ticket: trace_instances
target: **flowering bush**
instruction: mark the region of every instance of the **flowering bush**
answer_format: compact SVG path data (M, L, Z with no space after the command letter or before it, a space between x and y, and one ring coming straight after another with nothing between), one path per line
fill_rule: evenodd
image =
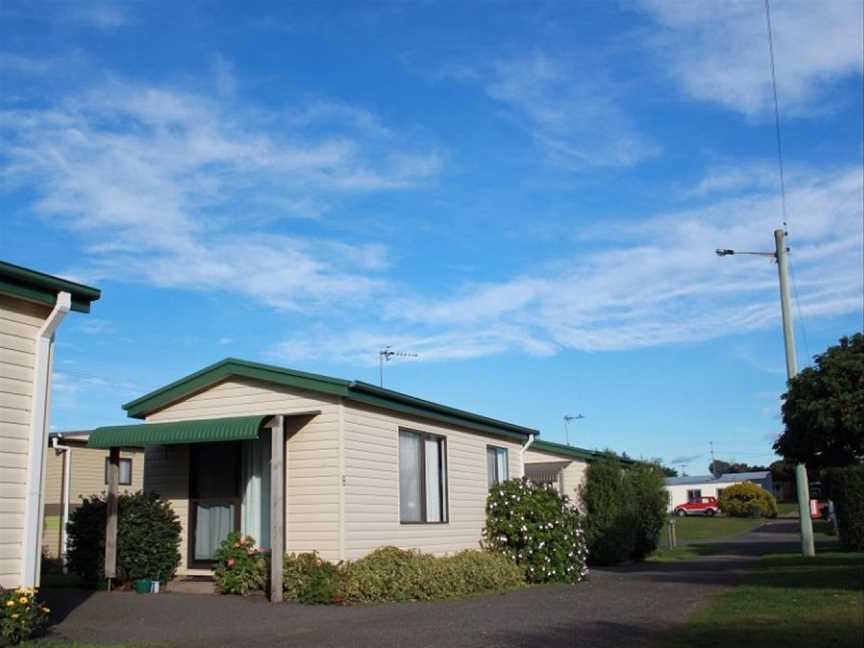
M50 610L37 601L35 589L20 589L13 590L0 590L0 632L5 644L15 645L30 638L33 633L43 628L47 623Z
M266 583L268 567L265 555L255 548L255 540L250 536L243 537L239 532L231 532L214 554L216 565L214 572L214 578L217 590L221 593L246 595L251 592L263 590Z
M578 582L584 580L588 572L586 565L587 549L578 512L569 506L569 500L550 487L532 484L529 480L509 480L492 487L487 499L486 526L483 532L485 548L504 555L525 569L526 580L533 583L552 582Z

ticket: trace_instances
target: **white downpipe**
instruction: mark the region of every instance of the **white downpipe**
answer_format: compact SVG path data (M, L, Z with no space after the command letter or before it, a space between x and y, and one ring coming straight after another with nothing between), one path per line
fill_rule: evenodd
M67 569L67 547L68 541L66 528L69 520L72 458L72 447L60 444L57 437L51 437L52 447L57 451L63 452L63 480L61 498L62 507L61 526L60 532L61 536L61 557L64 574Z
M25 523L22 553L22 587L37 587L39 578L39 566L41 555L41 530L40 525L41 519L43 468L48 428L48 409L51 374L51 362L54 334L71 306L71 295L67 292L61 292L57 294L56 304L36 336L34 376L32 394L33 405L28 453L27 488L25 503Z
M520 463L521 471L520 478L524 477L525 473L525 454L526 452L534 442L535 436L534 434L529 434L528 441L521 447L520 452Z

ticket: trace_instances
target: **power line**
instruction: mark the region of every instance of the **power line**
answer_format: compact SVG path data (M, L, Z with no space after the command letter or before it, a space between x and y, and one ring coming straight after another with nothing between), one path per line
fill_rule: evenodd
M770 67L774 108L775 130L782 214L782 223L784 230L788 230L788 220L786 198L784 164L782 145L780 113L777 85L772 23L770 7L770 0L764 0L769 51ZM797 283L793 270L791 283L800 326L801 333L807 357L811 357L809 343L797 288Z
M781 197L781 203L783 218L783 227L787 229L787 214L785 184L784 168L782 146L779 104L777 87L772 25L769 0L765 0L764 4L765 8L769 49L770 66L774 106L775 128Z

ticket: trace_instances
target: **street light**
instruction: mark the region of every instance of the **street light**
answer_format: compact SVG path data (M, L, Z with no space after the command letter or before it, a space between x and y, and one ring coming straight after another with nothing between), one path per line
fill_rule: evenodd
M581 414L575 416L569 415L565 415L563 418L565 429L565 435L566 443L569 447L570 444L569 439L569 425L570 421L577 420L586 418Z
M781 304L781 310L785 349L785 355L788 381L797 376L797 362L794 343L794 336L790 300L788 274L788 250L783 229L774 230L775 252L738 252L728 249L716 249L716 254L720 257L741 254L773 257L778 265L778 270ZM799 513L802 556L813 557L815 553L812 524L809 506L809 488L806 467L802 462L796 466L796 487L798 494Z

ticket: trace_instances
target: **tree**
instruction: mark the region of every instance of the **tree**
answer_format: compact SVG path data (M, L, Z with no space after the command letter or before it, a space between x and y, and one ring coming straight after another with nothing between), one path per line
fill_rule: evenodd
M732 464L728 462L721 460L713 460L709 465L708 469L710 473L716 477L726 473L731 472L730 467L731 469Z
M783 396L782 413L785 429L772 448L788 461L804 462L814 469L858 463L864 460L864 334L857 333L850 338L842 337L837 345L829 347L825 352L814 357L815 366L806 368L788 383L788 390Z
M741 462L732 461L728 462L721 460L714 460L709 466L709 470L712 475L718 476L724 474L729 474L753 472L761 472L770 470L767 466L757 465L751 465Z

